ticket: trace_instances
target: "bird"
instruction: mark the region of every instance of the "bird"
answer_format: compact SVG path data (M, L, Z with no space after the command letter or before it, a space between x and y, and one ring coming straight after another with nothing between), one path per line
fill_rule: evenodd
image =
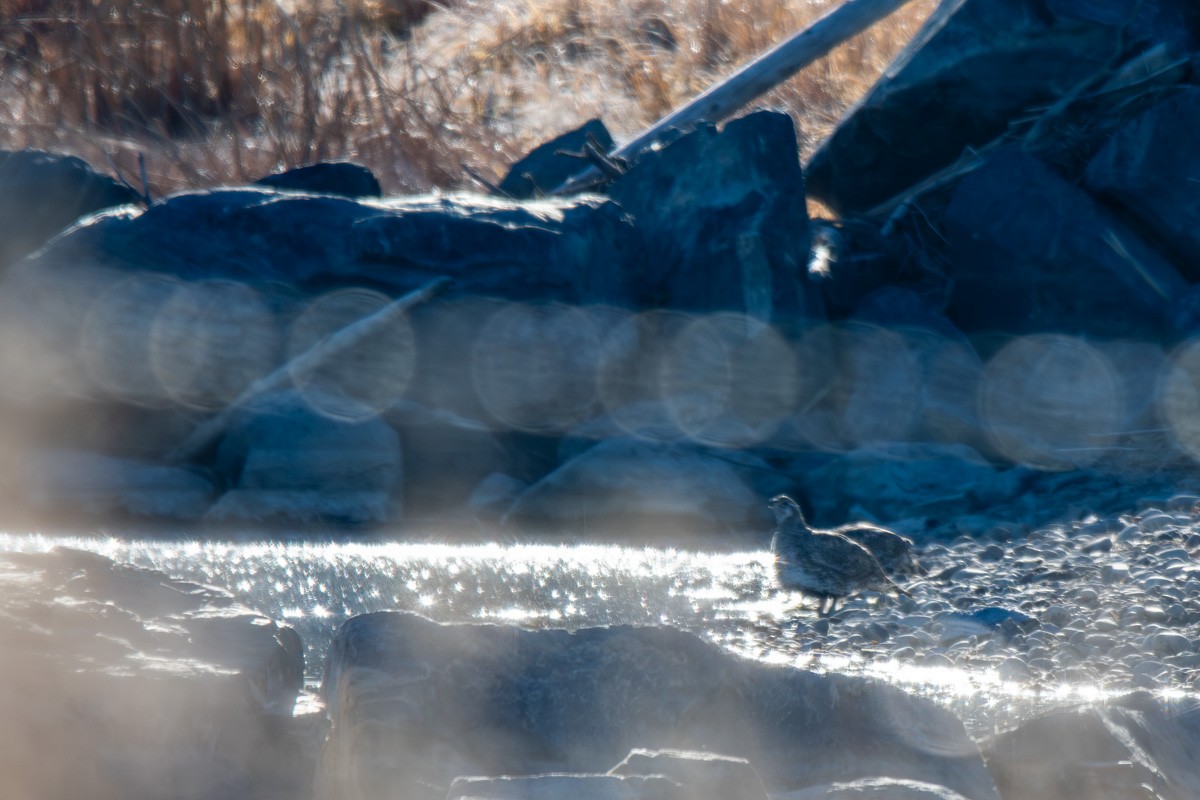
M782 587L799 591L818 598L818 617L826 617L833 614L840 600L851 594L863 591L895 592L908 597L913 596L889 578L876 558L862 545L839 533L815 530L809 527L798 504L788 495L778 495L767 502L777 521L771 544L776 578Z
M856 522L841 526L825 532L836 533L851 539L864 547L872 553L888 575L898 577L917 575L924 575L926 571L916 558L912 540L886 528L863 522Z

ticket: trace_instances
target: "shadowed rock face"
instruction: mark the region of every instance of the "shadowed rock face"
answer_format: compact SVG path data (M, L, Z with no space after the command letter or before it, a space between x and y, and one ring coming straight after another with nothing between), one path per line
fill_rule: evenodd
M296 632L238 604L224 591L170 578L159 572L120 565L93 553L61 549L41 554L0 554L0 797L125 799L135 797L188 798L236 797L257 800L295 796L308 779L286 732L303 677L302 647Z
M38 248L56 234L83 216L103 209L139 201L137 193L108 176L99 173L77 157L30 150L17 152L0 150L0 270Z
M1086 705L1053 711L994 738L985 744L985 756L1004 797L1050 800L1132 800L1139 797L1178 800L1195 797L1200 781L1200 714L1191 702L1177 709L1147 693L1133 693L1108 704Z
M1194 145L1195 132L1200 124L1200 88L1190 88L1145 112L1119 129L1089 163L1085 178L1089 189L1118 204L1123 211L1137 220L1152 236L1151 241L1178 255L1175 261L1191 282L1200 277L1200 153Z
M322 688L334 726L318 772L318 798L442 797L455 776L606 771L636 747L704 750L749 759L771 791L886 774L947 786L972 799L997 797L973 743L957 719L937 706L890 687L862 679L819 675L740 660L692 635L671 629L625 627L533 631L498 625L441 625L410 613L385 612L355 617L344 624L332 644Z
M1162 0L1148 3L1063 0L954 0L941 4L916 37L811 159L806 173L809 193L844 215L865 212L957 160L966 149L986 143L1005 131L1009 123L1054 102L1106 65L1125 39L1145 37L1166 43L1176 53L1195 46L1195 12L1189 0Z

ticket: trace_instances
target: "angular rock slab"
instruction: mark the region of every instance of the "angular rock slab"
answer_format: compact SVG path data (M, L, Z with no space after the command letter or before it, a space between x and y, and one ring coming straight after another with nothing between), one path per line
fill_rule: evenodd
M545 196L587 166L589 162L584 158L585 145L592 144L602 153L607 153L615 146L611 135L602 121L598 119L591 119L576 129L563 134L536 147L512 166L497 188L501 195L517 199L530 199Z
M1177 709L1147 693L1136 692L1108 703L1079 706L1048 712L984 743L984 755L1004 797L1046 800L1123 800L1146 797L1158 800L1193 800L1200 782L1200 711L1190 702Z
M0 150L0 269L8 266L39 247L81 217L108 208L136 202L140 199L136 192L108 176L97 172L77 157L32 150L12 151Z
M1048 332L1155 341L1163 335L1170 301L1187 286L1172 264L1097 204L1086 192L1067 182L1033 157L1014 148L998 152L962 182L951 200L945 217L955 289L946 313L963 331L1020 334Z
M603 772L634 748L704 750L748 759L771 792L883 774L945 786L977 800L998 798L975 746L956 717L935 704L881 683L859 678L817 674L741 660L688 633L668 628L616 627L534 631L493 624L441 625L412 613L380 612L351 618L338 630L328 655L322 689L333 727L318 768L317 798L442 798L456 776Z
M369 198L382 196L382 189L376 177L368 168L351 162L335 161L323 161L271 174L256 181L254 185L289 191L319 194L327 194L351 198Z
M36 554L0 553L0 796L7 798L86 798L121 800L134 797L193 798L237 797L258 800L297 796L308 779L287 728L303 677L302 645L295 631L242 606L222 590L170 578L159 572L122 565L90 552L60 549Z
M641 305L695 311L734 311L758 320L789 319L815 311L805 278L810 238L804 186L794 125L786 114L761 110L730 121L720 129L708 124L645 154L605 192L631 215L643 243L644 257L638 277Z
M1194 13L1187 0L1164 0L1146 3L1122 0L1098 3L1086 0L955 0L942 4L864 98L843 119L831 137L813 156L806 168L808 192L843 215L865 212L957 160L967 147L980 146L1004 132L1010 122L1049 106L1086 78L1103 71L1127 35L1168 42L1176 52L1185 52L1195 41L1183 20Z
M1182 92L1131 121L1114 134L1088 165L1084 178L1089 189L1119 204L1123 212L1132 217L1154 235L1154 241L1167 252L1179 255L1177 262L1191 283L1200 280L1200 148L1196 147L1196 133L1200 128L1200 88L1191 88Z
M106 517L114 515L179 520L197 520L208 510L214 496L212 480L200 471L183 467L154 464L75 451L41 450L31 454L26 463L24 495L33 505L50 512L64 508Z

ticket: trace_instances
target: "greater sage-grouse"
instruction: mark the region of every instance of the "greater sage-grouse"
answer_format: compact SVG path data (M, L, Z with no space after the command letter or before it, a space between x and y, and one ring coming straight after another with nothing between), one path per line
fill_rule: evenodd
M894 592L910 597L909 593L889 579L879 562L865 547L839 533L818 531L809 527L797 503L788 495L778 495L769 501L769 507L775 515L777 523L771 546L777 579L782 588L795 590L818 598L818 616L831 615L842 598L862 591Z

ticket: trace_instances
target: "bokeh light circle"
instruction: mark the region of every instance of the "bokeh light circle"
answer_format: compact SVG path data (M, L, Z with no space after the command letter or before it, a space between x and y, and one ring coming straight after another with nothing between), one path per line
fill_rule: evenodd
M511 304L495 312L482 327L472 353L472 381L479 400L490 415L503 425L528 432L547 433L565 431L593 411L595 402L595 375L601 347L601 337L595 320L579 308L554 304L542 305Z
M629 316L608 329L602 345L595 382L599 401L617 426L631 435L650 440L669 441L680 439L684 435L663 399L661 382L663 367L673 341L693 321L691 316L676 312L653 310Z
M859 446L877 442L900 441L909 438L921 409L923 379L919 365L903 336L894 331L863 323L851 323L839 327L837 341L838 368L842 403L841 430L849 446Z
M1016 462L1040 469L1063 470L1089 465L1103 454L1117 430L1125 409L1123 386L1107 357L1082 339L1056 334L1037 334L1010 341L987 362L980 387L979 410L990 441L1001 454Z
M417 342L412 326L406 316L400 316L330 358L316 370L293 371L292 382L314 410L332 418L359 418L379 414L393 404L404 394L416 370ZM349 288L334 291L316 298L295 318L288 330L286 357L289 364L336 333L375 314L393 301L382 292L361 288ZM343 402L341 398L351 399L352 403Z
M222 408L234 400L253 381L267 374L280 364L282 337L275 315L255 290L246 285L230 281L215 280L179 284L171 298L161 305L151 327L149 355L152 369L166 392L178 403L204 409Z
M1200 339L1193 339L1178 346L1172 354L1158 391L1159 397L1160 414L1178 445L1194 460L1200 461Z
M105 392L126 402L157 408L170 402L170 397L153 368L150 350L154 325L163 306L172 299L181 284L178 280L164 275L146 274L132 276L115 284L97 298L85 316L81 330L80 352L84 371L91 382Z
M729 313L723 313L693 319L670 343L660 368L660 391L677 425L693 440L711 445L737 447L753 445L766 439L793 410L798 392L798 377L795 356L790 346L774 328L750 317Z

